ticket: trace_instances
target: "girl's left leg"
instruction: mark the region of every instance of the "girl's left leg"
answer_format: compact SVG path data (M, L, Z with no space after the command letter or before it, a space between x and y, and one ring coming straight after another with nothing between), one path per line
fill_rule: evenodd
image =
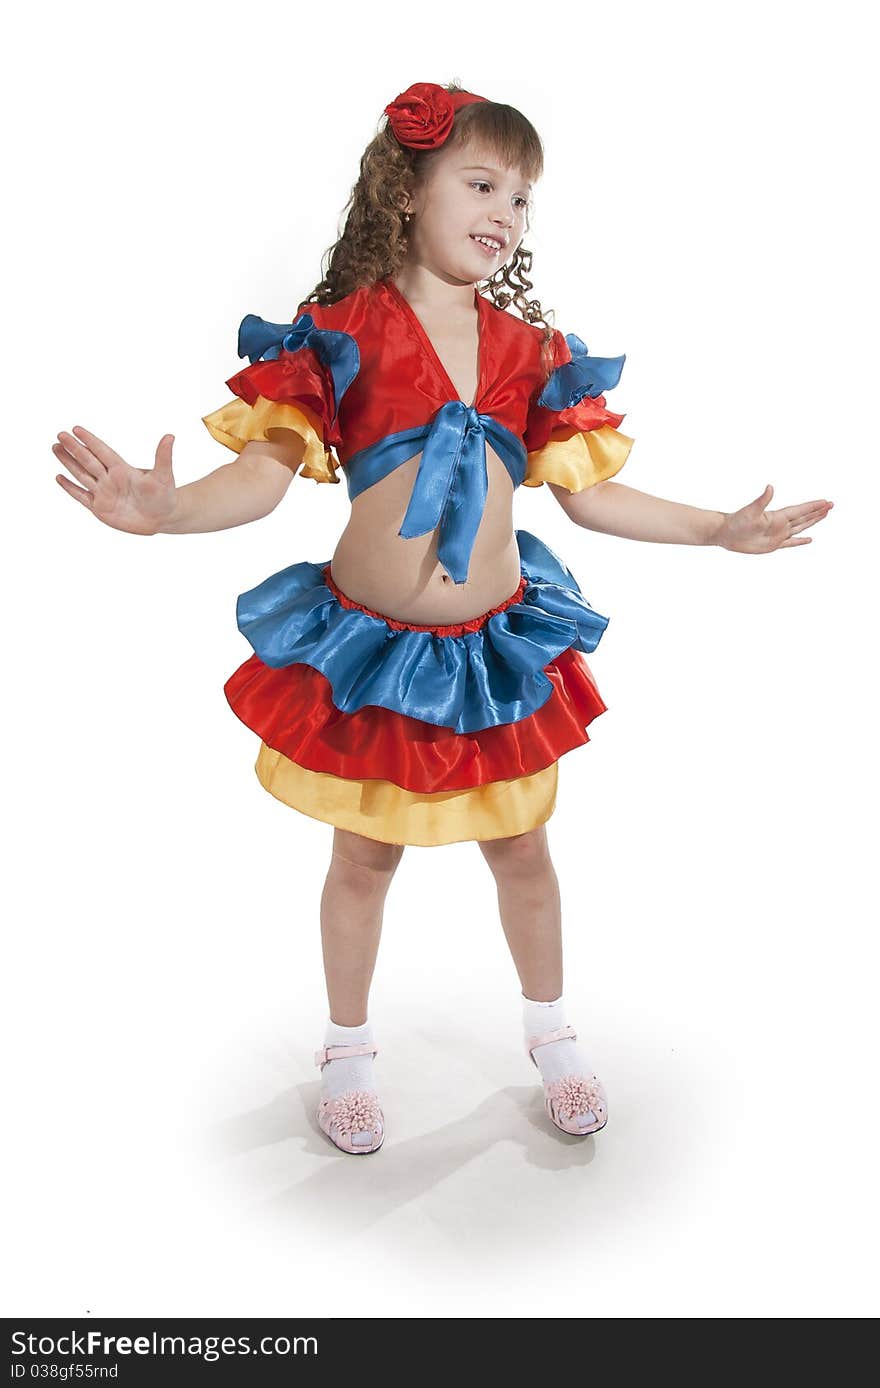
M522 987L522 1019L525 1039L561 1029L567 1025L562 994L563 977L560 892L544 825L526 833L507 838L477 841L496 881L501 922ZM557 1102L568 1103L566 1132L593 1131L604 1124L606 1113L604 1106L596 1113L589 1107L584 1081L593 1075L582 1050L572 1038L562 1038L535 1047L534 1055L546 1092L557 1094Z
M545 825L509 838L479 841L479 846L495 878L501 922L525 998L552 1002L561 995L563 979L560 894L558 881L550 855Z

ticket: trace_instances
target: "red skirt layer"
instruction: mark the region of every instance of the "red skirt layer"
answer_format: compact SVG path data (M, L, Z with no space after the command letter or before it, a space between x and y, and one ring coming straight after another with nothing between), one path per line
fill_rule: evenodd
M465 734L371 704L351 714L336 709L327 677L303 663L279 668L267 667L255 653L225 682L224 691L234 713L270 747L304 768L354 780L383 779L411 791L427 793L462 789L532 774L551 765L564 753L588 742L587 724L607 709L582 653L568 648L543 671L553 684L553 692L543 706L524 719Z

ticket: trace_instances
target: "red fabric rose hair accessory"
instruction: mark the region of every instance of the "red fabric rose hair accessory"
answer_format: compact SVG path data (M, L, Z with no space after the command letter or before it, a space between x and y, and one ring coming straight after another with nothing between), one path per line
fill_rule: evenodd
M437 148L445 142L451 132L456 111L465 105L488 99L469 92L450 92L436 83L415 83L384 108L392 131L400 144L416 150L428 150Z

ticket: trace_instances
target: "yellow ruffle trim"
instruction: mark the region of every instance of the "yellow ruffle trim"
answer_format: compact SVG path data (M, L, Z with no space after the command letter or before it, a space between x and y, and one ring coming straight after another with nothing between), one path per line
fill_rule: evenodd
M262 742L254 769L262 786L277 799L308 816L382 842L423 846L437 846L457 842L494 839L523 833L544 823L555 809L558 778L558 761L534 774L461 790L432 793L411 792L383 779L351 780L303 768Z
M527 454L527 467L524 485L536 487L548 481L557 484L572 492L581 491L616 474L626 461L634 441L611 426L606 425L594 430L556 434L542 448Z
M292 431L305 441L305 449L298 475L319 482L337 483L341 480L337 473L339 465L334 455L324 448L320 419L304 405L296 406L287 402L276 402L259 395L252 406L238 397L201 419L215 439L239 453L247 443L254 440L283 441L272 436L282 431Z

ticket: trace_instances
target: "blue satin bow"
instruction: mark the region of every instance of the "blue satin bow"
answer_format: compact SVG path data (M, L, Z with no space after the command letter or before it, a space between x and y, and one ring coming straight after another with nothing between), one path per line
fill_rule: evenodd
M317 327L311 315L304 311L290 324L274 324L254 314L245 315L239 327L238 340L238 356L248 356L252 364L259 360L273 360L279 358L281 349L291 352L307 347L314 351L319 360L330 370L333 382L335 410L331 422L335 423L341 401L347 388L357 376L360 366L359 350L355 338L346 333Z
M422 450L415 481L399 535L409 539L439 529L438 559L457 585L466 581L474 541L482 518L488 490L486 436L506 466L515 488L521 484L525 475L527 456L523 441L489 415L484 414L456 399L443 405L427 425L391 434L351 456L345 470L351 500Z
M567 334L565 340L571 352L572 360L557 368L552 372L538 400L538 404L558 412L572 407L587 395L593 398L614 387L619 381L626 355L610 358L590 357L586 346L576 334Z

